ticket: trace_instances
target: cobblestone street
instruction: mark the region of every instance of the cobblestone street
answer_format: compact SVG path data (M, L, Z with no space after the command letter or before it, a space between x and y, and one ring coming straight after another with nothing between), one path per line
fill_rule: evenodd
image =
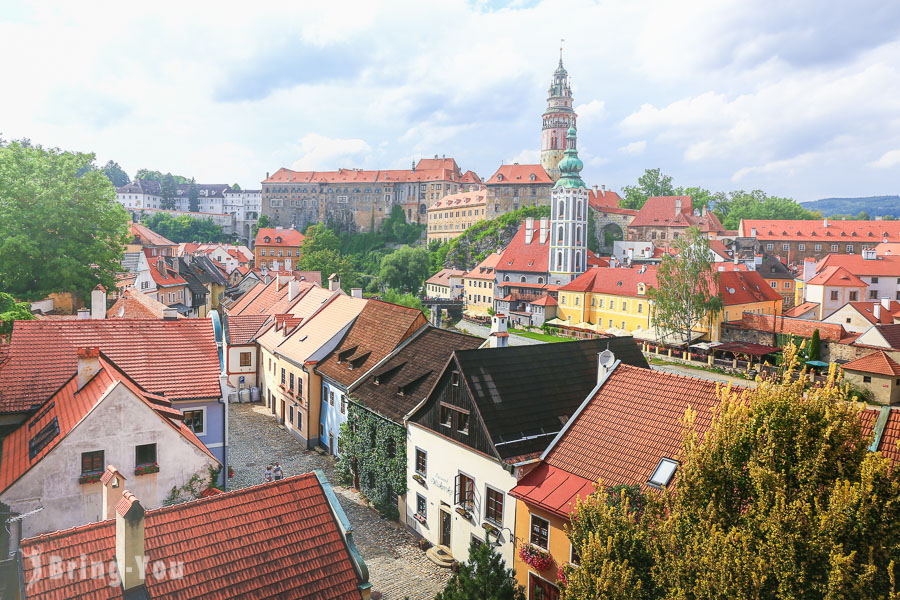
M368 506L360 494L338 484L334 468L334 458L303 449L297 439L283 429L262 404L231 404L230 409L230 460L236 476L230 481L234 489L262 483L266 465L279 461L287 477L321 468L331 483L353 528L353 538L368 567L373 590L381 592L385 600L402 600L408 596L410 600L433 599L449 578L450 572L431 563L414 543L414 538L401 524L382 519L376 510Z

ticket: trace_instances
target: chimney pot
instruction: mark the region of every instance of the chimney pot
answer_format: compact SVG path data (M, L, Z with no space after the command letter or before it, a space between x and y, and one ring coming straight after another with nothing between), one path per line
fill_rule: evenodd
M126 490L116 506L116 559L119 576L122 582L123 591L128 592L145 584L145 566L144 562L145 552L145 512L140 502L130 491Z
M355 288L351 288L351 296L355 298L363 298L363 292L362 288L357 287Z
M99 360L100 352L98 347L79 347L77 350L77 367L78 389L80 391L100 369Z
M91 311L86 308L80 308L77 312L77 318L80 320L86 320L91 318Z
M178 313L176 309L167 307L167 308L163 309L163 320L170 321L178 320Z
M890 310L890 302L891 302L890 298L885 297L881 299L881 304L882 308L886 310Z
M108 465L106 471L101 479L102 486L102 506L104 511L101 520L113 519L116 515L116 506L121 499L124 492L124 483L126 479L117 469L114 465Z

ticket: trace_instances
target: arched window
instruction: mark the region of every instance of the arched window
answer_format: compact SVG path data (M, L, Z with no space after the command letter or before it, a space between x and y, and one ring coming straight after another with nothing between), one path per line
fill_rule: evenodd
M538 277L537 282L539 284L543 284L544 282L544 278L542 277Z
M579 226L577 227L576 228L576 244L581 244L581 227Z
M579 200L577 203L577 218L581 219L582 215L582 201Z
M525 283L526 281L526 277L524 276L522 276L520 280L521 283Z
M561 244L562 243L564 238L564 228L561 224L558 228L558 240Z
M558 211L559 217L563 217L565 211L564 207L565 203L563 200L560 200L559 203Z
M504 278L504 282L509 282L510 280L509 275L505 275Z
M576 271L580 271L581 267L581 254L580 252L576 252L575 259L575 269Z
M557 268L561 270L563 263L563 254L560 250L557 254Z

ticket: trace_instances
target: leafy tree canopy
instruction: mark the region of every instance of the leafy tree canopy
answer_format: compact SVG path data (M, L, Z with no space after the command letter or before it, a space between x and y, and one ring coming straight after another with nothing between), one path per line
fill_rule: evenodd
M192 178L190 182L188 190L189 202L189 211L194 213L199 212L199 191L194 179Z
M817 600L839 598L896 600L900 563L900 470L891 468L884 455L867 451L872 439L871 427L862 427L859 410L833 368L824 384L809 386L804 376L796 377L796 349L792 345L785 349L785 368L779 378L761 382L755 390L721 389L721 404L706 434L698 433L692 411L686 413L676 485L662 494L649 496L647 509L641 513L609 505L606 489L577 508L571 536L580 544L581 568L566 568L565 598L715 599L726 598Z
M672 185L672 179L670 176L663 174L659 168L647 169L643 175L639 177L637 186L625 186L624 191L625 195L620 203L620 207L632 209L640 209L646 202L649 197L656 196L664 196L675 195L675 189Z
M242 189L239 184L235 183L234 182L231 186L231 189L237 191L241 191Z
M14 298L9 294L0 291L0 337L11 336L14 320L32 320L36 317L32 314L30 304L26 302L16 302Z
M110 160L101 169L102 173L106 176L115 187L120 187L128 184L130 181L128 174L120 167L118 163Z
M421 247L415 248L408 246L404 246L384 257L381 261L379 279L386 286L408 292L417 293L422 286L424 281L428 276L430 264L427 250Z
M491 544L472 541L469 550L469 560L459 566L458 572L451 577L444 590L437 595L436 600L524 600L525 596L523 590L518 586L512 569L507 569L503 560Z
M172 177L174 183L181 184L189 183L189 179L180 175L173 175L169 173L164 174L159 171L144 169L139 169L135 175L135 179L142 179L154 181L162 183L167 175Z
M255 238L260 228L265 228L270 227L270 220L268 215L261 215L257 221L253 226L252 235Z
M187 242L212 243L229 241L229 237L224 234L221 226L208 219L193 218L187 215L174 216L166 213L156 213L143 221L145 226L174 242L180 243Z
M423 312L427 319L431 315L427 307L424 307L421 300L417 295L410 293L402 293L394 289L387 289L381 296L381 300L385 302L399 305L417 309Z
M75 153L12 142L0 150L0 288L21 300L36 300L55 292L72 291L85 298L98 283L111 290L115 285L115 274L120 268L119 262L129 237L127 212L116 200L115 190L109 180L100 171L88 170L80 178L76 174L95 159L93 154Z

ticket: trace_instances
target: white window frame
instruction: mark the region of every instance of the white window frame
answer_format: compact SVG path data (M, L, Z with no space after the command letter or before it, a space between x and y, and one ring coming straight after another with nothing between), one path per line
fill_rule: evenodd
M549 551L550 543L551 529L549 520L533 513L529 513L530 518L529 520L528 543L533 546L540 548L546 551ZM543 547L539 545L532 542L533 522L535 518L537 518L547 523L547 546Z
M180 408L183 416L185 412L192 411L198 411L202 412L202 416L203 428L201 432L193 432L198 437L203 437L207 435L207 407L203 406L199 406L197 407L188 407Z

